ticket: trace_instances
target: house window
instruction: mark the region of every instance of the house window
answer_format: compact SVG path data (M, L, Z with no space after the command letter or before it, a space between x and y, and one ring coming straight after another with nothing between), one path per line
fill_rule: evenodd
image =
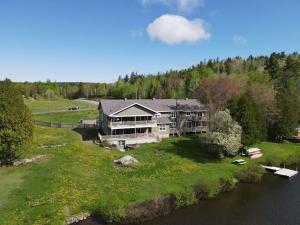
M186 112L186 116L190 116L191 114L191 112Z
M172 127L176 127L176 122L172 122L171 125Z
M172 119L176 118L176 112L171 112L171 117Z
M203 112L198 112L197 115L199 117L203 117Z
M165 131L166 131L166 125L164 124L160 124L158 125L159 129L160 132Z

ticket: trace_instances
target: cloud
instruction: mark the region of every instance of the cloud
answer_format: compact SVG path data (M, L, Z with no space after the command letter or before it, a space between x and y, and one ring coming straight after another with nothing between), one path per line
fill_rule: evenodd
M159 17L149 24L147 30L148 34L152 40L159 40L165 43L170 44L176 44L184 42L189 42L191 43L211 38L209 37L212 35L204 29L203 21L199 19L189 20L184 17L176 15L165 14Z
M245 44L249 41L244 37L239 35L234 35L232 38L233 43L238 44Z
M175 9L182 12L189 12L198 7L203 7L204 5L204 0L140 0L142 4L142 5L146 6L147 5L152 5L154 4L159 5L157 4L163 5L167 7Z

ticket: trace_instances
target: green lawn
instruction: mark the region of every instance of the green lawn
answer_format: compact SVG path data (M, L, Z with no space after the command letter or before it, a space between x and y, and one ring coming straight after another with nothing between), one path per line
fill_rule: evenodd
M96 105L89 103L76 100L61 99L51 100L46 100L43 99L39 100L29 101L27 100L25 101L26 105L31 109L32 113L37 113L53 111L68 110L69 106L70 107L78 106L81 109L96 109L97 107Z
M99 116L99 112L96 110L89 110L87 111L81 111L75 112L77 111L68 112L50 113L37 115L33 115L33 119L35 120L44 121L58 122L71 123L76 123L80 122L81 119L86 120L96 120Z
M22 153L22 157L40 154L48 154L48 160L14 168L0 168L0 224L49 224L53 225L64 224L65 217L69 214L76 214L82 211L86 211L100 213L110 219L116 219L124 213L123 209L126 205L138 203L168 194L175 194L180 201L179 205L190 204L195 200L193 187L200 182L208 185L209 190L212 194L217 193L220 187L220 180L231 180L235 174L255 162L250 160L247 166L239 166L231 164L232 158L221 161L216 161L207 156L199 146L197 140L191 137L186 137L165 140L160 143L143 145L138 149L125 153L103 149L90 143L83 143L79 134L71 130L55 128L36 127L33 147L28 148ZM289 158L291 154L300 161L300 144L279 144L265 143L259 145L265 154L264 161L278 154L274 159L282 157ZM130 154L139 160L139 164L133 167L122 168L114 165L112 161L126 154ZM67 145L61 148L41 149L36 146L49 143L56 144L66 143Z
M33 118L34 120L54 122L73 123L78 123L81 119L86 120L97 120L98 116L97 106L93 104L76 100L59 99L55 100L43 100L25 101L26 105L30 108L33 114ZM78 106L81 111L71 111L63 112L58 112L62 110L68 110L68 107ZM46 113L44 112L54 112L50 113ZM52 111L58 111L57 113Z

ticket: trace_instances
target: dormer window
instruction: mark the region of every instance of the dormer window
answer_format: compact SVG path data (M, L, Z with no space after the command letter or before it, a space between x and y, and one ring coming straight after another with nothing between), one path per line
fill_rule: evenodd
M171 112L171 118L174 119L176 118L176 112Z

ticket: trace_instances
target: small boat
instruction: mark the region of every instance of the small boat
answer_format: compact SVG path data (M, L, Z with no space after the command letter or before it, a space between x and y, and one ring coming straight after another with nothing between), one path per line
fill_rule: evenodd
M261 157L264 155L260 152L262 151L258 148L251 148L246 150L248 156L252 159L256 159Z
M256 159L261 157L264 155L261 153L258 153L250 155L251 160L252 159Z

